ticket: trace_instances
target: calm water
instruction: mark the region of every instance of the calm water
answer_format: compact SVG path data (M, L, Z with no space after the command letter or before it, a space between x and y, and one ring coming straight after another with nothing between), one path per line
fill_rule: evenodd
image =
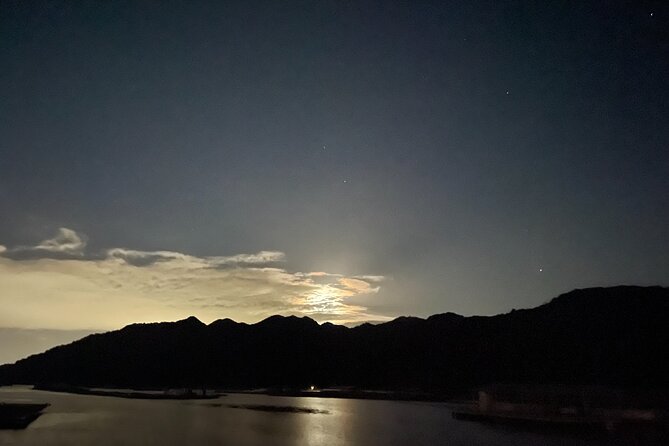
M76 445L80 446L129 445L307 445L408 445L412 446L431 445L573 445L626 444L611 438L587 438L513 430L470 422L452 420L449 408L444 404L342 399L278 397L259 395L231 394L218 400L194 401L157 401L63 394L14 387L0 389L0 402L48 402L52 405L24 431L0 431L0 445ZM227 405L265 405L290 406L314 409L328 413L277 413L227 407Z

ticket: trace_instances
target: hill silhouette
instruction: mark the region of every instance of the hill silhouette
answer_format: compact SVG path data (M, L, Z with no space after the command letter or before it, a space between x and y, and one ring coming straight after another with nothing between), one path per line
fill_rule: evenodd
M0 368L0 382L129 387L191 387L204 385L237 388L280 386L304 387L311 384L322 386L347 385L368 388L436 390L445 391L493 382L665 387L669 384L669 363L666 359L669 342L669 288L622 286L574 290L533 309L517 310L502 315L465 317L451 313L435 315L428 318L403 317L378 325L365 324L352 328L325 323L320 325L310 318L273 316L255 324L238 323L226 318L207 325L192 317L180 321L130 325L118 331L91 335L68 345L60 346Z

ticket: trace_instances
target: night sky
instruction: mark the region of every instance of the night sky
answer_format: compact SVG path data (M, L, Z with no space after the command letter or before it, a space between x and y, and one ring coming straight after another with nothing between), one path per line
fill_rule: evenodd
M132 322L181 319L192 314L207 322L224 316L251 323L275 313L307 315L321 322L352 323L451 311L463 314L494 314L537 305L574 288L623 284L669 284L669 15L666 2L537 1L446 2L332 1L283 2L57 1L1 1L0 10L0 327L17 329L4 343L7 361L36 347L20 336L40 336L44 345L64 339L61 331L113 329Z

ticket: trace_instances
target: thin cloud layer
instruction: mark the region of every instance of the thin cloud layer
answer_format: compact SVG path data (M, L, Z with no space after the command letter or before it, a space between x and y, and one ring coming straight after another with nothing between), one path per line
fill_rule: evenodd
M285 259L285 253L274 251L263 251L253 254L201 257L170 251L143 251L121 248L108 249L99 253L86 253L86 238L67 228L61 228L54 238L42 241L37 246L0 249L0 283L4 284L0 302L5 309L0 316L0 326L16 326L38 328L83 328L112 329L128 323L178 319L193 314L205 321L226 317L242 321L253 322L273 314L288 314L305 315L320 321L347 323L369 320L389 320L384 315L370 314L365 306L348 303L348 299L370 297L378 293L383 276L348 276L320 271L312 272L293 272L279 266Z

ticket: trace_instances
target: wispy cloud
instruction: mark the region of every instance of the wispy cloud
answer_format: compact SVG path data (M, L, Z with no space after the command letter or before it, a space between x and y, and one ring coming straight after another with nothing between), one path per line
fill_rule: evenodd
M58 259L77 258L83 257L87 242L85 237L68 228L59 228L57 232L53 238L46 239L34 246L18 246L8 250L4 245L0 250L1 255L18 260L36 259L43 258L54 258Z
M148 266L158 262L178 262L183 266L188 266L193 268L212 267L223 267L247 265L266 265L281 262L285 260L285 253L274 251L263 251L253 254L240 254L232 256L220 256L198 257L170 251L142 251L119 248L106 250L106 258L117 259L122 260L128 264L135 266Z
M367 282L371 282L378 283L383 281L387 278L385 276L377 275L361 275L357 276L353 276L354 279L357 279L362 280Z
M0 316L0 325L40 328L113 328L132 322L178 319L193 314L206 321L224 317L253 322L273 314L289 314L306 315L320 321L350 322L389 319L382 315L370 314L365 306L352 304L347 300L378 294L383 276L349 276L321 271L291 271L281 266L286 257L283 252L263 251L257 253L202 257L171 251L144 251L122 248L112 248L96 253L86 252L85 236L62 227L55 236L34 246L0 249L0 281L3 285L0 302L4 309Z

